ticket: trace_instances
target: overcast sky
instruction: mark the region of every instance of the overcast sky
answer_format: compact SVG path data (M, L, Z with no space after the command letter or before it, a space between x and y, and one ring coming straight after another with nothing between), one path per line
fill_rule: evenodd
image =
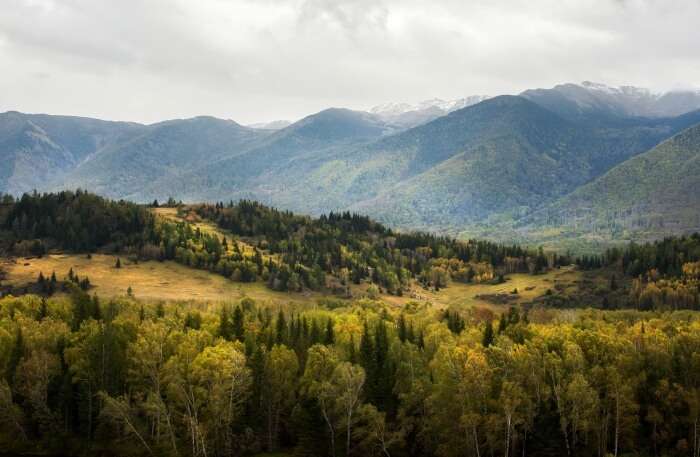
M279 119L295 119L334 105L362 110L387 101L416 101L436 97L451 99L474 94L517 93L527 88L550 87L558 83L589 80L616 85L637 85L659 90L700 86L700 0L489 0L479 1L457 0L2 0L0 15L0 111L13 110L148 122L206 114L247 123Z

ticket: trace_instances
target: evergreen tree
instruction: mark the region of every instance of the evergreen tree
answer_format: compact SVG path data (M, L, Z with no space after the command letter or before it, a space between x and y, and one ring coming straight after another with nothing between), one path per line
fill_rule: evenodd
M42 297L41 301L37 315L37 320L39 321L43 321L48 315L48 309L47 302L46 298Z
M17 370L25 354L25 345L21 326L17 330L14 343L11 350L7 364L6 374L5 376L10 386L14 386Z
M232 321L232 332L234 337L239 341L243 341L244 337L245 328L244 327L244 312L239 304L234 310Z
M488 320L485 325L482 340L482 344L485 348L491 346L494 340L494 332L492 322L491 320Z
M225 339L229 341L233 340L234 336L233 332L231 319L229 315L228 307L226 305L222 305L219 326L218 331L218 335Z
M276 344L285 344L287 340L287 329L288 331L286 320L283 311L279 310L276 322L276 326L275 339Z
M405 317L403 313L401 313L399 317L397 328L398 337L402 343L407 341L406 340L408 339L406 322Z

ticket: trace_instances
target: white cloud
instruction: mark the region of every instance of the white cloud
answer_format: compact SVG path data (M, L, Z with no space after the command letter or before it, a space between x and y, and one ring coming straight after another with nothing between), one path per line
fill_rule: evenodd
M334 105L361 109L384 101L415 101L432 97L454 98L474 94L516 93L527 88L587 80L647 86L658 90L700 84L700 3L695 0L501 0L464 2L456 0L197 0L4 0L0 28L0 109L72 114L150 122L168 118L208 114L244 122L297 117Z

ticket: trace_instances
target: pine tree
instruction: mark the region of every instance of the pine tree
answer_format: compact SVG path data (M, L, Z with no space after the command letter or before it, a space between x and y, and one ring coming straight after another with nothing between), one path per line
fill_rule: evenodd
M25 346L21 327L18 326L15 341L9 356L6 372L6 378L10 387L14 386L16 372L20 364L25 352Z
M42 297L37 316L37 320L39 321L43 321L48 315L48 311L47 302L46 298Z
M356 364L357 362L357 357L355 344L354 335L352 334L351 333L348 348L348 361L352 364Z
M485 347L490 347L494 340L494 332L492 322L490 320L486 322L482 340L482 345Z
M232 332L234 337L239 341L243 341L244 337L245 328L244 327L244 314L242 309L239 305L234 310L232 321Z
M312 322L310 330L309 337L310 345L312 345L320 342L321 340L321 332L316 319L312 319Z
M218 335L227 340L230 341L232 340L234 336L232 330L232 325L227 305L223 305L221 309L220 319L218 331Z
M276 321L276 325L275 340L276 344L282 344L286 343L287 337L287 326L285 317L283 312L280 310Z
M117 258L115 265L115 268L120 269L121 267L121 263L120 258Z
M324 344L326 345L330 345L334 344L335 340L333 324L332 319L328 318L324 338Z
M407 338L407 329L405 317L403 313L399 315L399 318L397 327L398 336L401 342L406 342Z
M503 333L506 330L507 326L507 321L505 313L501 313L499 320L498 333L499 335Z

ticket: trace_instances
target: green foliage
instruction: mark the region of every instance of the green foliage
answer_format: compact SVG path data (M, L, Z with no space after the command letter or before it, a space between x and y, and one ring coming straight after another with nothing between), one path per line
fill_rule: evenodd
M490 323L427 308L403 313L364 308L359 304L332 312L313 309L297 312L274 310L254 302L232 304L232 308L186 308L172 302L176 310L164 317L156 305L125 298L102 305L77 289L73 296L44 299L32 296L0 298L0 443L12 443L12 453L29 450L94 455L105 447L121 455L227 456L294 448L294 453L321 455L393 455L446 457L494 453L498 455L566 455L635 454L677 455L678 446L692 453L698 445L690 441L698 417L696 388L700 379L700 320L695 312L584 311L555 313L532 310L528 319L515 307L500 315L497 334ZM229 337L239 325L223 331L222 322L234 323L237 314L243 322L241 339ZM700 268L685 268L683 275L697 277Z
M98 248L109 247L117 251L128 246L141 246L153 228L153 217L147 209L135 204L122 201L116 202L79 190L75 192L65 191L53 194L25 194L6 209L4 219L0 219L0 228L10 233L10 243L33 239L37 243L42 243L42 238L55 244L60 248L77 251L92 251ZM40 244L32 249L37 256L45 250Z

